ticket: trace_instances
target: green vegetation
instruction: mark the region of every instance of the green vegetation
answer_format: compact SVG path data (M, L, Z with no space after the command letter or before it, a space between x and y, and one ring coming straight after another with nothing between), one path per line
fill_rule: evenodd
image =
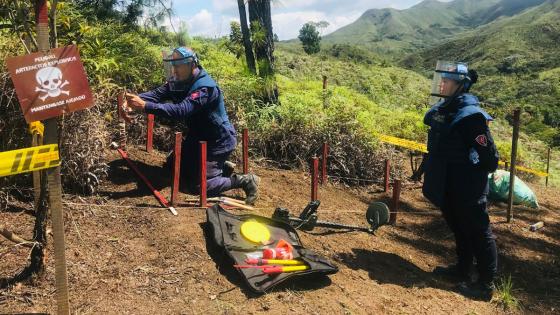
M92 175L101 176L104 170L100 147L104 147L117 133L115 104L116 94L122 86L134 91L144 91L162 83L161 48L187 43L199 54L202 64L218 82L223 90L229 114L238 129L245 126L251 129L252 148L258 154L281 165L296 167L305 166L312 155L318 153L323 141L331 143L330 175L373 178L381 174L382 162L392 148L378 143L375 134L380 133L422 142L426 139L426 128L421 121L429 101L430 80L417 72L396 67L377 54L360 47L341 44L329 45L313 56L304 55L301 45L292 43L279 43L276 52L276 82L279 93L279 102L270 102L269 89L271 82L248 71L241 49L239 27L234 27L230 37L217 40L189 38L184 31L175 34L152 28L131 28L120 21L111 19L102 21L86 19L71 2L63 2L59 5L58 32L60 45L74 43L78 46L96 98L96 105L91 110L65 115L62 133L63 178L68 188L85 183ZM0 100L0 151L27 146L26 126L7 75L3 67L0 85L7 86ZM501 96L493 103L481 88L474 92L482 95L487 107L499 119L491 126L503 157L509 157L511 129L508 124L505 107L510 102ZM546 147L523 133L519 159L527 166L542 170ZM0 50L7 55L22 55L24 51L16 36L7 30L1 30ZM516 88L508 88L522 81L522 77L511 75L484 87L515 95ZM536 81L549 82L558 91L560 71L557 67L541 71L531 77ZM171 131L158 123L155 142L158 149L169 150ZM534 123L523 127L535 134L554 139L555 134L550 132L544 119L542 124ZM129 141L143 141L141 124L129 128ZM529 82L525 90L543 92L542 85L532 88ZM535 94L527 93L527 103L534 101ZM323 76L328 77L328 87L323 89ZM534 113L527 111L524 118ZM555 171L560 165L552 165ZM559 121L551 116L550 121Z
M302 44L304 51L308 54L314 54L320 52L320 42L321 38L315 26L311 23L305 23L299 32L299 36L298 37Z
M458 0L450 2L441 2L434 0L426 0L406 10L384 9L374 9L366 11L358 20L324 37L324 43L348 44L364 46L379 53L385 53L397 56L407 52L411 52L430 47L443 40L448 39L460 33L491 22L500 18L516 15L526 9L544 2L545 0Z
M521 306L519 301L514 295L513 283L511 279L511 275L508 275L508 277L503 277L500 281L497 286L497 290L496 295L494 298L495 302L502 306L504 310L508 310L513 311L518 310Z
M476 31L465 33L452 40L419 53L407 56L401 63L406 67L411 68L428 75L437 59L450 60L466 60L481 74L479 84L475 85L474 91L480 98L484 105L494 116L511 120L510 116L514 108L521 108L524 113L522 120L522 130L550 145L560 146L560 60L557 55L560 48L560 3L556 1L547 1L542 4L509 18L504 18L477 29Z

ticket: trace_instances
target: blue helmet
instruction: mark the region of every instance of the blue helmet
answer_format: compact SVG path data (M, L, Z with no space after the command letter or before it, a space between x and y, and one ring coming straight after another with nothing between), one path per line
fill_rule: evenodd
M172 66L173 65L186 64L193 62L197 64L198 64L198 58L196 54L192 49L187 47L182 46L174 49L171 54L168 55L167 58L162 59L165 62L170 62ZM182 57L180 58L173 58L172 55L175 52L179 53Z

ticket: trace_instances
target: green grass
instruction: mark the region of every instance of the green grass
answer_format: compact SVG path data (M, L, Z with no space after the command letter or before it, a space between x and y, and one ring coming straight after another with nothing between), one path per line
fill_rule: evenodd
M496 293L494 297L494 301L505 310L517 310L521 309L521 304L519 300L514 296L515 291L516 291L513 287L513 283L511 279L511 274L506 277L502 278L496 287Z

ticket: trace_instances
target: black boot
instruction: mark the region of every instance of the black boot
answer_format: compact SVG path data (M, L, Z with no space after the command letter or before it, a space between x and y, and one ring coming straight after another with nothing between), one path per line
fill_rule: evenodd
M466 297L476 300L489 301L492 299L495 289L494 282L473 282L475 283L462 282L457 286L457 290Z
M246 198L245 203L248 205L254 205L254 204L258 197L258 187L260 182L260 178L253 174L248 174L244 175L236 174L231 177L232 181L232 188L242 188L246 194Z
M445 277L452 280L459 282L470 282L471 278L471 268L463 268L456 264L452 265L446 266L438 266L431 272L435 275Z
M222 172L222 177L231 177L233 174L235 170L236 164L230 161L225 161Z

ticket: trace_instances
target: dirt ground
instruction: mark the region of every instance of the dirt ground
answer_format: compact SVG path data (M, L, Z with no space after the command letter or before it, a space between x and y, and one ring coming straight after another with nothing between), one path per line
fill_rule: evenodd
M504 213L492 214L491 218L498 245L500 278L511 276L515 296L521 301L522 310L505 311L498 302L480 302L467 299L455 292L453 283L431 275L430 271L437 265L452 263L454 259L453 238L440 215L410 213L436 211L422 196L419 184L407 183L403 187L400 211L396 226L383 226L374 235L358 232L340 232L323 229L299 233L304 245L331 259L340 269L337 274L312 281L294 282L261 296L248 292L237 273L228 266L218 267L209 255L202 227L206 217L204 209L182 208L192 196L183 195L177 217L159 206L154 197L137 179L115 152L107 151L110 161L110 179L104 182L97 196L85 197L64 194L66 246L71 310L76 314L254 314L266 312L273 314L451 314L560 313L560 191L533 184L542 209L538 210L515 206L513 223L507 225ZM262 177L261 198L257 204L256 213L269 217L277 206L286 207L294 214L299 214L309 200L309 176L303 172L274 169L253 164L251 169ZM389 201L389 195L382 192L379 186L351 189L342 184L330 183L319 189L319 219L355 224L365 224L364 214L370 201ZM52 240L49 236L48 263L44 277L0 290L0 313L56 313L56 304ZM10 199L8 209L0 213L0 221L18 234L31 238L34 219L24 211L32 205L29 199L16 196ZM130 149L130 154L142 170L166 196L170 195L169 184L172 178L160 167L164 159L163 154L155 152L149 156L141 150ZM0 278L12 276L27 263L29 249L16 246L0 237ZM546 227L531 233L527 226L538 221L544 221ZM506 204L491 204L491 212L503 211ZM229 196L242 196L238 190Z

